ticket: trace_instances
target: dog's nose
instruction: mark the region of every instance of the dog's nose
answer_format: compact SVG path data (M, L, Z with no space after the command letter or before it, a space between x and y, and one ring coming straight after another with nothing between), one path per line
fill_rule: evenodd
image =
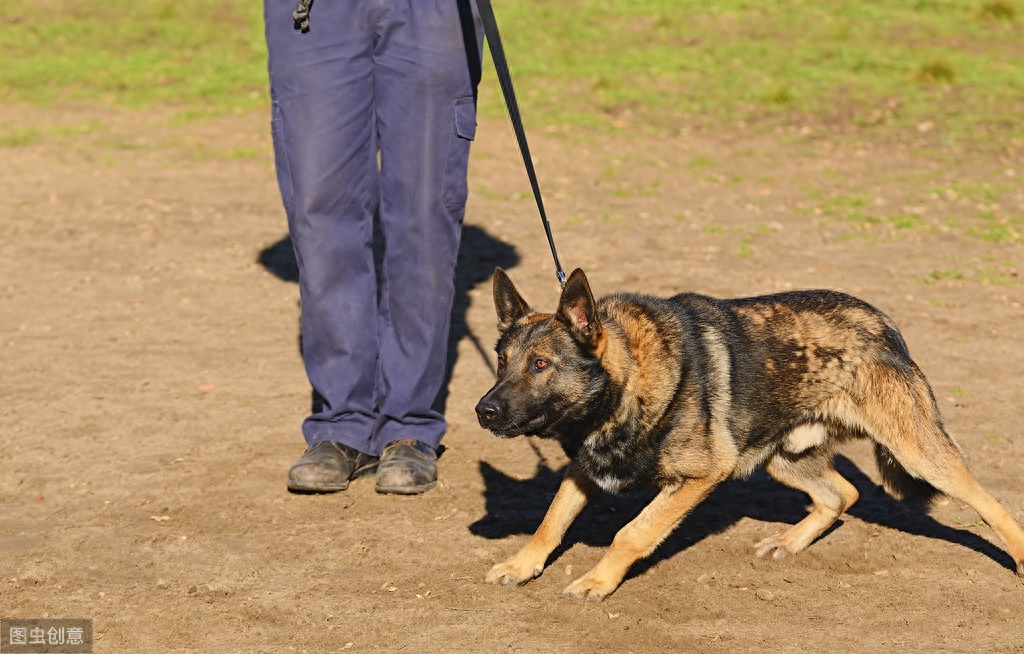
M475 408L480 424L485 427L495 422L501 416L501 410L498 405L491 401L481 400Z

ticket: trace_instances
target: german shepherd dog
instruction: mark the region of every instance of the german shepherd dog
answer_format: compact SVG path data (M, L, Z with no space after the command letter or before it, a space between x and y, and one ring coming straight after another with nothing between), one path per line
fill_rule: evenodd
M832 459L838 444L855 437L871 439L886 491L901 499L922 499L938 491L972 506L1004 541L1020 575L1024 575L1024 531L1005 509L974 479L956 442L945 432L934 396L893 322L877 309L852 296L827 290L799 291L750 298L721 300L688 292L666 299L637 294L615 294L595 302L583 271L577 270L567 279L555 314L534 312L500 268L494 274L494 300L498 319L497 382L475 406L480 425L503 439L526 434L559 440L570 459L564 479L536 534L516 555L490 569L486 581L517 586L539 575L568 528L595 491L657 490L654 500L616 534L608 551L596 566L563 590L564 596L600 601L615 590L633 563L651 554L697 504L729 477L743 478L762 465L773 479L809 495L814 507L801 522L754 545L756 556L778 559L804 550L859 498L857 490L833 468Z

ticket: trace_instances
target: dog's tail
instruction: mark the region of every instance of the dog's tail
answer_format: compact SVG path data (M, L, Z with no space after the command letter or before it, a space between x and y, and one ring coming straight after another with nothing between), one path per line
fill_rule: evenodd
M875 456L884 489L894 498L913 504L926 504L941 493L936 488L927 482L910 474L904 466L898 462L890 450L876 442L874 446Z

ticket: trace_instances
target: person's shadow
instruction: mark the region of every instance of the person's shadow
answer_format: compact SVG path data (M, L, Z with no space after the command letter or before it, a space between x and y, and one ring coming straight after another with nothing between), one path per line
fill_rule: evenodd
M455 275L455 292L452 309L445 380L432 408L444 414L449 391L448 387L458 354L458 343L464 338L469 338L486 365L493 371L493 366L485 348L466 323L466 315L470 304L469 291L482 282L490 280L496 267L511 268L518 264L520 257L513 246L489 234L482 228L464 223ZM259 253L257 260L266 270L282 280L297 283L299 279L299 272L290 236L285 236L277 242L265 248ZM379 276L383 247L383 239L375 220L374 247L375 261ZM320 412L322 400L316 392L312 390L312 412ZM300 326L298 332L297 342L301 355L302 347Z
M712 535L723 531L746 516L759 521L795 524L807 515L808 496L777 483L762 470L745 480L728 480L696 507L651 556L633 565L626 579L640 575L657 563L672 557ZM502 539L512 535L531 534L536 531L563 477L564 470L552 470L541 457L534 478L521 481L506 475L482 460L478 465L484 481L486 515L469 526L471 533L489 539ZM891 497L846 457L836 456L836 469L857 488L860 498L847 513L861 520L907 533L939 539L971 549L1014 571L1016 565L1008 554L982 537L967 530L943 525L929 515L925 506L903 503ZM616 496L599 492L576 519L560 545L549 558L548 563L555 561L575 543L607 548L616 533L654 498L653 492ZM824 539L843 524L841 518L818 539Z

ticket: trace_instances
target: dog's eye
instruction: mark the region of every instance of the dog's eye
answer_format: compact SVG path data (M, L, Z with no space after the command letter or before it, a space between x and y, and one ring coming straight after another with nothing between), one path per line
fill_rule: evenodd
M497 361L498 366L499 368L503 368L508 364L504 355L499 355Z
M549 366L549 362L543 359L537 359L535 362L535 367L537 370L541 370L545 369Z

